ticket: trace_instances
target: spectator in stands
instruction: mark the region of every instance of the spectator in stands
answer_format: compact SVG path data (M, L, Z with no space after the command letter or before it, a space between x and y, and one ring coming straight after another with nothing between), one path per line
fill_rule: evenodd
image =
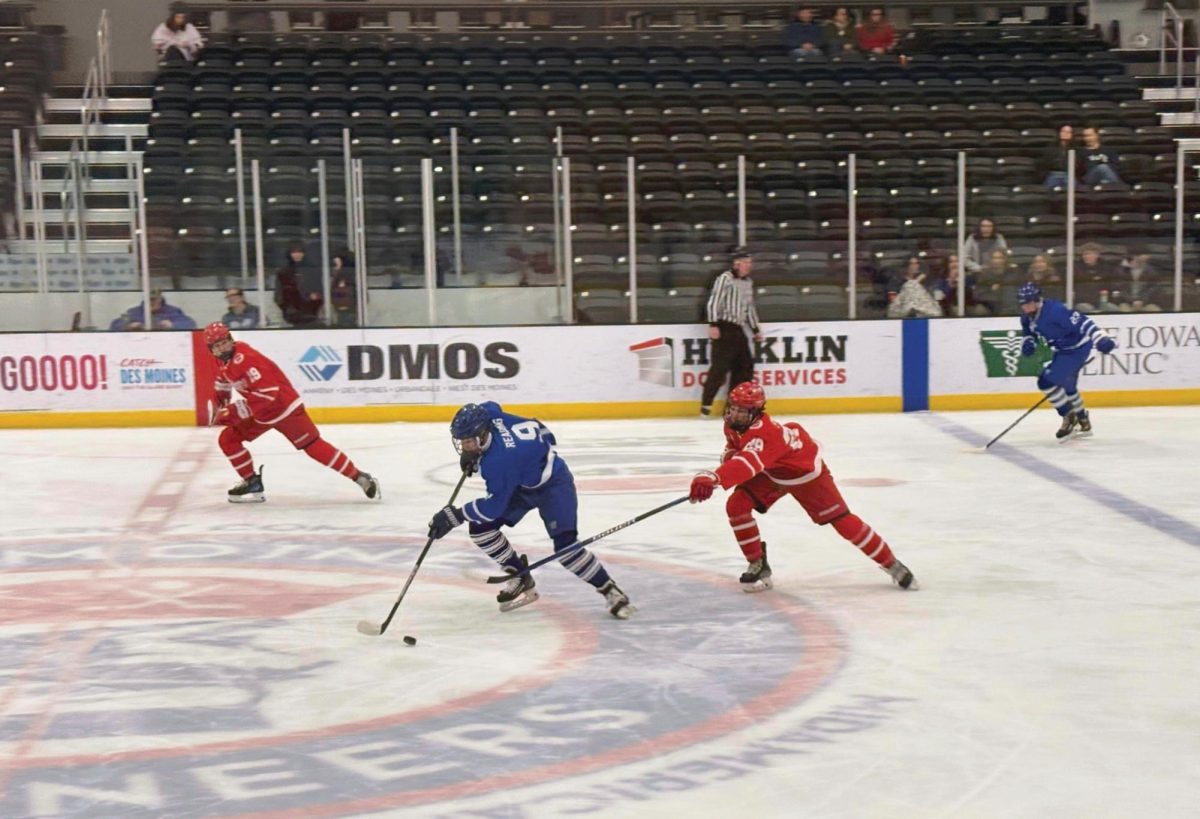
M1161 304L1167 296L1160 283L1159 275L1151 263L1151 256L1145 248L1140 246L1131 246L1119 267L1120 276L1113 282L1113 287L1109 293L1109 302L1112 308L1123 312L1162 311Z
M1112 265L1102 257L1100 245L1090 242L1082 245L1079 250L1080 257L1075 266L1074 274L1075 286L1075 307L1086 312L1093 312L1104 309L1108 301L1108 292L1111 288L1115 273Z
M163 296L161 289L155 288L150 291L150 315L153 328L157 330L168 330L172 329L187 330L196 329L196 323L179 308L168 304ZM116 318L110 325L110 331L140 331L146 329L144 322L144 302L139 302L136 306L131 308Z
M305 253L302 246L293 245L289 252L284 266L277 271L274 299L282 311L285 322L295 328L316 326L324 299L321 293L313 289L307 267L304 263Z
M1048 188L1065 187L1068 181L1069 151L1075 147L1074 133L1072 125L1064 124L1059 127L1057 142L1042 154L1040 160L1041 170L1044 174L1043 185Z
M926 275L922 267L921 259L914 255L908 259L905 272L905 279L896 296L888 305L887 314L888 318L939 317L943 315L942 307L924 286Z
M883 7L871 7L866 21L858 27L856 31L858 46L861 50L867 53L882 54L890 53L896 47L897 39L895 30L891 23L887 21Z
M996 250L1007 251L1008 246L1004 236L996 231L994 220L985 217L980 219L976 231L969 236L964 246L965 256L965 268L967 272L977 274L981 272L986 261Z
M1084 146L1082 153L1083 175L1082 180L1084 184L1093 185L1122 182L1118 172L1118 152L1102 145L1097 128L1091 124L1081 129Z
M203 46L203 39L194 25L188 22L184 12L174 12L152 32L151 43L162 61L166 63L191 63L195 61Z
M822 44L826 55L833 56L847 52L855 52L857 48L857 41L855 29L852 17L846 7L837 7L833 17L824 24Z
M945 315L957 315L958 293L961 273L959 259L956 254L951 254L946 257L943 274L933 285L930 289L934 298L940 305ZM965 282L964 306L966 311L965 315L972 315L978 312L987 312L980 308L975 299L975 281L973 276L967 276Z
M821 56L824 34L821 26L814 21L814 13L812 7L802 6L795 12L793 20L788 26L785 33L785 42L792 57L799 58Z
M1039 285L1046 296L1061 299L1065 293L1063 277L1058 273L1050 257L1046 254L1039 254L1034 256L1027 268L1024 280L1033 282Z
M349 251L343 250L332 257L333 270L331 276L331 302L333 307L335 327L358 327L357 294L357 279L353 255Z
M225 296L228 308L221 321L232 330L254 329L260 327L260 312L257 306L249 304L245 298L242 289L234 287L227 290Z

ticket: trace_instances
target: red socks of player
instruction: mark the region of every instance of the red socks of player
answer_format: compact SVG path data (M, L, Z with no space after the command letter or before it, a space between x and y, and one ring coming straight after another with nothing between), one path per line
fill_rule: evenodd
M227 426L219 435L219 445L222 450L241 479L248 479L255 473L252 456L245 447L244 441Z
M324 440L320 438L302 450L311 458L319 463L336 471L353 480L358 476L359 471L348 456Z
M739 547L749 563L762 558L762 545L759 529L755 520L751 514L747 513L742 515L730 516L729 521Z
M857 516L853 514L847 514L832 522L833 527L845 539L853 544L868 557L884 568L888 568L894 563L895 559L887 543L868 525Z

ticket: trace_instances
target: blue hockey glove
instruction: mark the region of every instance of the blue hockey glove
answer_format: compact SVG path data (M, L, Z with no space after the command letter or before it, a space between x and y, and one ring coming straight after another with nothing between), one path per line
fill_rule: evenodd
M448 505L435 514L433 518L429 523L429 536L436 540L443 537L465 521L462 509Z
M1023 341L1021 351L1023 356L1028 357L1035 354L1037 347L1036 339L1032 336L1026 336Z
M1116 346L1115 342L1110 338L1106 336L1099 339L1096 343L1096 349L1103 354L1109 354Z

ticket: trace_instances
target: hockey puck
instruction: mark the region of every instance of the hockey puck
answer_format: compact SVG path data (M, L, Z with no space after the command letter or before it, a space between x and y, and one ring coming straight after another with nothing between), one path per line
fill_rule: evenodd
M417 641L415 637L408 635L403 636L403 642L410 646L416 645Z

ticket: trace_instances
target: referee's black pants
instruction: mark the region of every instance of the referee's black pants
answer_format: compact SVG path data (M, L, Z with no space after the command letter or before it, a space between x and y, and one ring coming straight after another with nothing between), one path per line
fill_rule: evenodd
M753 379L753 361L747 336L741 325L723 322L718 325L720 330L720 337L712 341L710 353L711 363L702 392L701 407L710 407L717 394L730 376L730 388Z

